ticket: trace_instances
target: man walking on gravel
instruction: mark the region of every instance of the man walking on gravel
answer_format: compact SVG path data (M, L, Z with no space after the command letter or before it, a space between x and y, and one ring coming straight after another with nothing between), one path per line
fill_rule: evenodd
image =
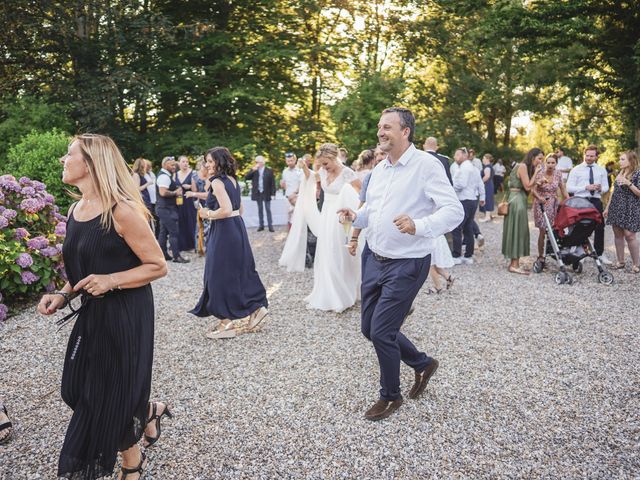
M417 294L427 277L435 239L454 229L464 219L464 212L439 160L431 155L416 148L413 144L415 121L413 114L406 108L394 107L383 111L378 127L379 148L387 154L387 158L379 163L372 172L364 206L357 213L347 208L338 211L342 222L354 221L354 228L368 228L367 243L362 254L361 319L362 333L373 343L380 366L380 399L364 414L368 420L380 420L389 416L403 404L400 387L400 360L415 369L415 382L409 393L409 398L418 398L424 390L430 378L438 367L438 362L418 349L399 331Z

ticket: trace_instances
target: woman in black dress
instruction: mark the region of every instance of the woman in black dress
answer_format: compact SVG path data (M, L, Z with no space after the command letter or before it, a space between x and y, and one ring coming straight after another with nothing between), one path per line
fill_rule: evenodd
M197 219L197 211L192 201L186 201L185 197L190 198L185 194L192 192L193 184L193 178L197 175L189 166L189 159L185 156L180 156L178 162L179 167L174 176L175 182L182 188L183 194L182 202L177 205L178 211L178 217L179 228L178 243L180 251L189 251L194 249L196 244L194 232L196 231Z
M117 147L111 139L102 135L83 134L73 140L66 155L62 158L64 183L76 186L81 192L81 199L70 208L63 250L65 269L69 280L61 291L44 295L37 308L40 313L49 315L66 306L71 297L80 295L82 303L69 339L62 378L62 399L74 410L59 458L58 478L93 479L112 475L118 451L122 453L121 479L134 480L141 477L147 461L137 443L143 434L148 444L154 443L160 435L160 417L170 414L166 403L149 403L153 355L154 303L150 282L165 275L167 271L166 262L148 223L149 214L142 201L139 189Z
M626 151L620 157L620 172L614 181L614 190L610 198L608 206L603 213L607 220L607 224L612 226L614 232L617 261L612 268L621 269L625 267L624 254L624 246L626 241L632 261L631 272L636 274L640 273L640 245L637 238L636 233L640 231L640 167L636 153L632 151Z
M237 181L235 160L227 148L217 146L206 153L205 160L211 178L206 208L199 209L200 218L212 220L207 240L206 259L204 277L204 290L197 305L190 313L202 317L213 315L221 320L219 327L205 334L210 339L231 338L237 336L233 320L249 317L249 328L254 328L266 317L268 304L265 289L256 271L254 259L244 223L241 215L241 191Z

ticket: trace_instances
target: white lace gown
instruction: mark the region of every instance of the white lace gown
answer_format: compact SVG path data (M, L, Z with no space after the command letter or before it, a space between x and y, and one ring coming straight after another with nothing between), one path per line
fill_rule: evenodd
M306 227L308 226L317 239L313 273L314 279L312 292L304 299L308 308L329 311L341 312L354 305L359 297L360 281L360 256L351 256L346 247L346 240L351 236L338 221L337 210L341 208L357 209L359 203L358 194L350 183L357 179L355 172L344 166L338 177L328 185L326 171L322 168L318 173L324 193L322 212L318 211L315 195L315 180L313 175L308 179L303 179L293 216L292 227L279 262L290 271L304 271L304 261L306 250Z

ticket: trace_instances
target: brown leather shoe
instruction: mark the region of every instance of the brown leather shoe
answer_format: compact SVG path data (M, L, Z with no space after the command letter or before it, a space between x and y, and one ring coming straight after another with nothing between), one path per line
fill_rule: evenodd
M435 372L439 366L439 362L435 359L421 372L415 372L415 382L409 393L409 398L414 399L418 398L424 391L431 377Z
M373 421L378 421L387 418L401 406L403 402L403 398L399 398L399 399L391 401L380 399L365 413L365 419Z

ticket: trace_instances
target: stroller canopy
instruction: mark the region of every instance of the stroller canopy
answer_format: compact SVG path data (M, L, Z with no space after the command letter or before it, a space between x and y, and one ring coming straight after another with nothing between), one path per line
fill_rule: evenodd
M599 211L590 201L584 198L574 196L561 203L553 226L554 230L557 230L560 237L563 237L567 228L572 226L582 220L592 220L599 224L603 222L602 214Z

